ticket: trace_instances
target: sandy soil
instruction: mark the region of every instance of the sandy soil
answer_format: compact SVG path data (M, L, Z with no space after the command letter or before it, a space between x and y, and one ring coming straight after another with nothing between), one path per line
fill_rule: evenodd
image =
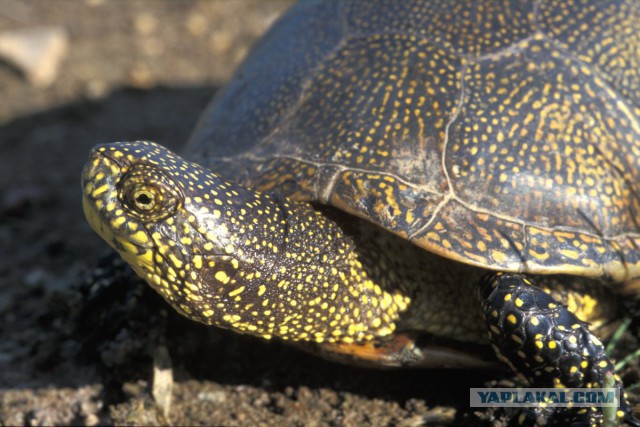
M2 0L0 4L0 31L51 25L64 28L71 42L55 82L46 88L33 87L12 67L0 63L0 269L0 425L116 424L361 426L476 425L491 420L491 413L474 414L468 407L468 388L482 386L490 377L485 373L438 371L375 371L331 364L278 343L268 343L197 325L175 316L153 292L123 280L104 294L98 286L86 287L87 275L108 250L84 221L80 203L79 175L90 148L97 143L119 140L149 139L177 150L186 139L201 110L247 52L249 46L291 3L283 0L169 1L130 1L74 0L38 1ZM167 348L175 373L172 410L167 416L158 409L150 395L154 354Z

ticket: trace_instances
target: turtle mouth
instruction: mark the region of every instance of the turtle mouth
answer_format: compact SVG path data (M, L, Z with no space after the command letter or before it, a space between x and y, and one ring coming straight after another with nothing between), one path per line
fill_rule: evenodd
M108 157L94 148L82 172L81 184L83 193L83 209L86 219L93 230L112 246L114 241L114 235L113 231L109 225L107 207L110 202L111 194L115 189L112 182L113 172L120 173L120 169L114 172L115 165L108 161Z

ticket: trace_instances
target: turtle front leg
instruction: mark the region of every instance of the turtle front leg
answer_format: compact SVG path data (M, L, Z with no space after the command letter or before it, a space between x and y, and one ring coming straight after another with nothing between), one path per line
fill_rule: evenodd
M616 387L620 389L620 404L615 416L618 422L626 422L632 425L640 425L632 415L629 405L624 395L620 378L614 373L614 365L607 355L601 341L588 329L588 324L580 320L562 304L538 287L526 276L519 274L497 273L486 278L479 288L479 295L492 346L498 358L505 363L517 374L534 387L585 388ZM553 420L553 422L576 422L580 424L599 425L604 418L603 413L589 408L576 408L563 412L568 416L561 421Z

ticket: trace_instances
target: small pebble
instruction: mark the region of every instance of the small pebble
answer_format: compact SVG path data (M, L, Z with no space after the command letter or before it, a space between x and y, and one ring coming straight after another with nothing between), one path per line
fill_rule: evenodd
M199 13L193 13L187 17L186 26L189 33L194 36L202 36L207 30L209 26L208 22L206 17Z
M109 91L109 84L104 80L96 79L86 82L85 91L86 96L90 99L99 99L105 97Z
M56 79L60 63L67 53L68 49L68 37L66 31L60 27L36 27L11 30L0 33L0 58L16 67L27 79L33 86L45 87L51 84Z
M130 87L141 89L147 89L151 88L154 84L154 80L151 71L147 65L142 63L138 63L133 66L129 73L128 79L128 83Z
M144 13L137 16L134 21L134 26L137 32L143 35L149 35L154 32L157 27L158 23L157 19L153 15L146 13Z
M213 391L209 392L201 392L197 394L197 399L201 401L206 401L216 403L221 403L226 401L227 397L226 393L223 391Z
M100 420L98 416L94 414L90 414L86 416L84 420L84 424L87 426L95 426L99 424L100 422Z
M217 55L222 55L229 51L233 45L233 38L229 33L220 31L211 34L209 38L209 44L213 53Z
M43 286L47 280L50 276L44 269L36 268L26 273L24 280L27 287L32 288L37 288Z

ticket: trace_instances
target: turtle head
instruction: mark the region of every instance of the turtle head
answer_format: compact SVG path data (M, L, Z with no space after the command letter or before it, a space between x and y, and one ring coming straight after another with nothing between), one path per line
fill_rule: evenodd
M395 321L408 304L408 298L397 291L388 293L371 280L359 261L351 241L338 225L306 203L298 203L249 189L229 181L195 163L188 162L165 148L150 142L103 144L94 148L82 176L84 212L92 228L118 252L126 262L178 311L193 320L267 338L275 336L285 339L321 342L352 342L393 333Z
M99 145L93 149L82 175L83 207L90 226L121 255L125 261L175 308L190 318L206 323L224 326L234 315L229 313L238 303L239 294L246 289L247 280L261 275L259 269L277 254L278 236L284 234L276 232L265 246L260 245L268 231L256 229L255 215L260 215L261 223L272 230L281 227L278 209L268 196L226 181L198 164L187 161L156 143L138 141Z

